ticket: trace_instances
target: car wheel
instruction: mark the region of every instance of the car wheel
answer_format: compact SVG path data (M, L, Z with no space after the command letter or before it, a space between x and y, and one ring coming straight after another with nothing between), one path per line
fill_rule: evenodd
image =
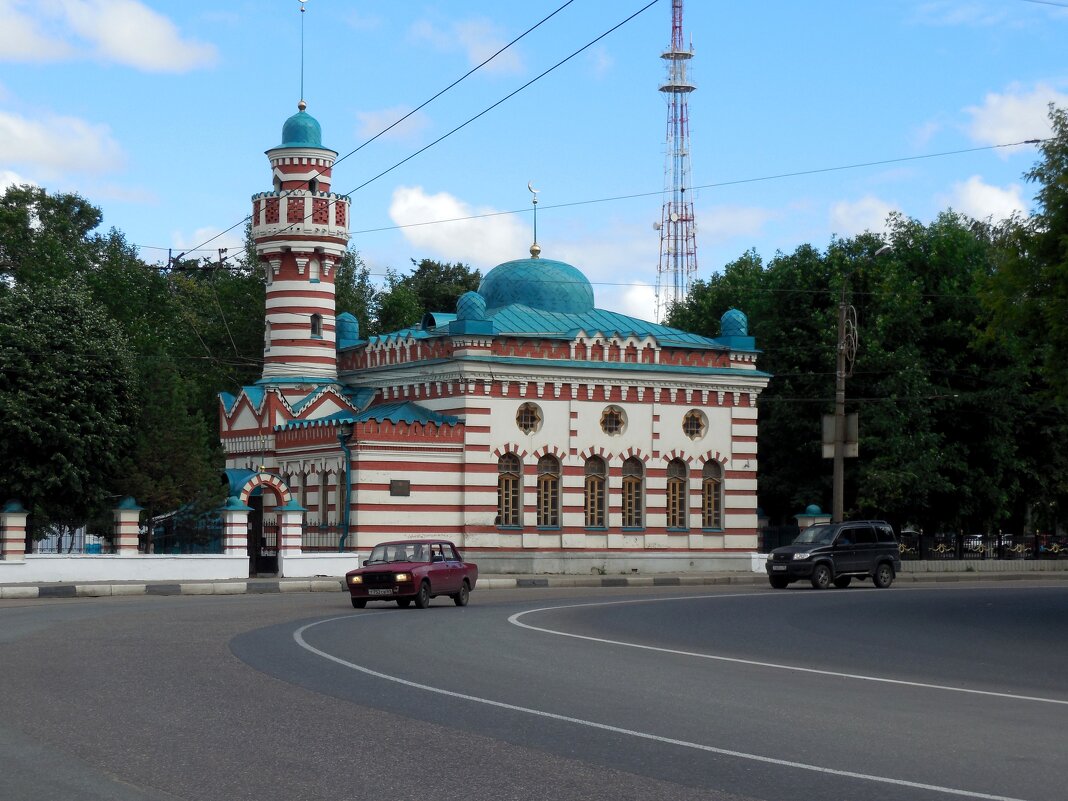
M826 564L820 564L815 565L811 578L811 583L814 588L819 589L827 589L831 585L833 577L830 567Z
M396 600L398 607L403 608L407 608L411 605L411 598L400 598Z
M777 589L784 589L788 586L789 582L787 578L780 576L770 576L769 580L771 587Z
M456 606L462 607L467 605L469 600L469 593L470 591L468 582L465 580L462 584L460 591L452 597Z
M415 604L417 608L424 609L429 606L431 598L429 582L423 581L415 598Z
M851 576L839 576L834 579L833 583L835 587L840 589L845 588L849 586L851 582Z
M362 609L366 607L367 600L363 599L358 599L354 597L350 598L352 606L357 609Z
M894 579L894 572L890 564L884 562L877 567L872 580L876 588L886 588L890 587Z

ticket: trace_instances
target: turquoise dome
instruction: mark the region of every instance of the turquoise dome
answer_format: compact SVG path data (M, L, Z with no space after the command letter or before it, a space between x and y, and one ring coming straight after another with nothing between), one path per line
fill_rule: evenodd
M335 326L336 346L338 349L349 347L359 342L359 323L357 318L349 312L344 312L336 316Z
M526 258L503 263L492 269L482 280L478 292L484 298L488 311L514 304L518 304L548 312L578 314L590 312L594 307L594 295L590 282L578 269L566 263L542 258Z
M721 318L721 336L728 337L734 336L739 337L744 337L748 335L748 323L747 316L739 310L731 308Z
M287 119L283 126L282 133L282 144L277 147L309 147L322 148L321 133L321 127L318 121L302 109Z
M815 504L811 504L806 507L804 514L810 516L820 516L824 514L822 511L820 506Z
M481 295L476 292L466 292L458 299L456 308L457 318L461 320L485 320L486 301Z

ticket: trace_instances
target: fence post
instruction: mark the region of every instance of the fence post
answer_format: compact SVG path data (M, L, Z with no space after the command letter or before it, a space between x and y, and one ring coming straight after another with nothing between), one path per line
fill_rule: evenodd
M129 556L138 554L139 524L140 514L143 509L137 505L133 497L125 497L113 511L113 532L114 552L121 556Z
M248 513L253 509L241 502L237 496L230 496L225 506L221 507L223 526L223 538L224 554L233 556L248 554Z
M303 518L306 509L299 504L296 499L292 499L284 506L277 508L279 516L279 553L285 555L298 555L302 553Z
M17 500L8 500L0 510L0 559L7 561L24 561L26 542L26 526L28 513Z

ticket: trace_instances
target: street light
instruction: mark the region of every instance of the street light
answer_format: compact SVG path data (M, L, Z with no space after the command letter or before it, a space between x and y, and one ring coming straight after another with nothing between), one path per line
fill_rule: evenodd
M348 536L351 492L351 452L347 442L353 433L354 427L351 422L343 422L338 427L338 440L344 456L343 502L340 528L339 547L339 552L344 552L345 543Z

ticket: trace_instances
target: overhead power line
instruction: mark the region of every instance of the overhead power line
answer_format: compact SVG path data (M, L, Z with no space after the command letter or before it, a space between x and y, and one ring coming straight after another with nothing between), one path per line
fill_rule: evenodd
M898 157L765 175L704 184L693 187L694 190L713 189L731 186L777 180L920 160L925 160L1027 145L1043 144L1053 139L1049 137L1030 139L1014 142L910 156ZM529 206L519 209L507 210L409 223L361 229L350 231L351 235L375 233L419 227L530 213ZM648 191L550 204L539 203L539 210L558 209L644 198L662 195L663 189ZM185 251L185 255L197 251L216 252L215 248L194 248ZM143 249L168 250L172 248L146 245L137 245ZM233 258L234 254L226 258Z
M353 155L440 97L496 58L574 2L574 0L568 0L566 2L509 42L450 84L373 136L365 141L355 148L334 161L334 166ZM203 247L248 221L250 216L246 217L192 249L185 252L200 251ZM289 194L290 190L279 196L283 198ZM321 171L317 171L313 177L321 175Z

